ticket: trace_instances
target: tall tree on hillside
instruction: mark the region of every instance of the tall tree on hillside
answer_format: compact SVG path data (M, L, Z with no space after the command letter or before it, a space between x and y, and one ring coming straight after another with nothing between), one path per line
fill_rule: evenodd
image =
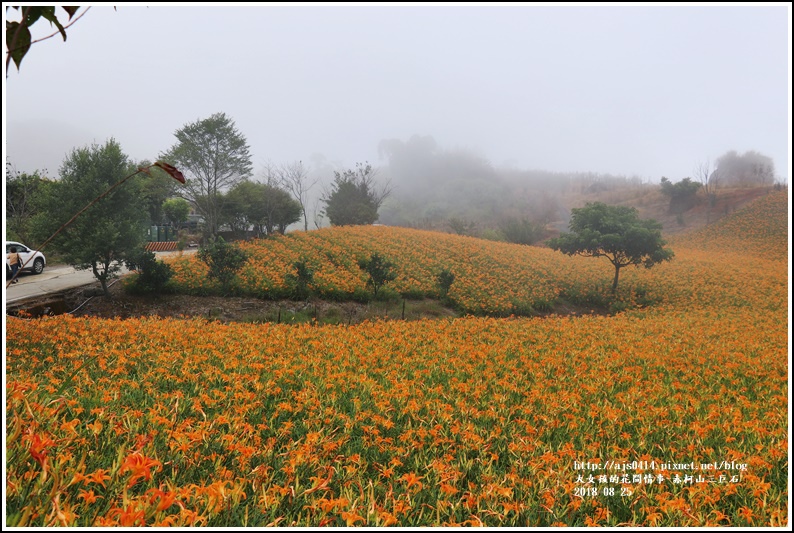
M190 123L175 132L177 143L167 152L160 155L160 159L170 162L184 171L187 179L184 189L185 198L192 201L205 221L205 237L212 239L217 233L223 205L223 193L250 175L252 168L251 158L246 138L236 129L234 121L223 113L217 113L206 119Z
M658 263L671 260L674 254L672 250L662 247L666 244L661 235L662 225L653 219L639 220L637 209L623 206L609 206L600 202L588 203L585 207L571 209L570 233L563 233L557 238L546 241L549 246L568 255L579 255L587 257L605 257L613 264L615 271L612 287L613 294L617 288L620 269L630 265L651 267Z
M283 235L289 225L300 221L302 206L286 191L280 188L270 185L265 184L265 199L264 206L266 214L265 223L268 234L271 234L275 231Z
M694 207L697 202L697 193L702 188L701 184L687 177L677 183L673 183L665 177L661 177L661 193L670 198L669 208L669 212L680 214Z
M319 178L310 179L307 169L303 165L301 161L281 167L278 172L278 181L280 186L285 190L291 194L300 207L304 221L304 231L308 231L308 218L307 214L308 192L318 182Z
M719 185L719 175L714 168L712 169L711 161L708 160L697 163L693 171L694 176L696 181L701 184L704 191L710 198L716 191Z
M230 223L233 220L241 221L245 227L253 226L257 236L272 234L276 231L283 234L289 225L300 220L301 210L299 203L286 191L271 184L254 182L245 180L236 185L227 195L229 201L227 213L227 219Z
M716 160L716 171L720 177L721 183L726 186L741 187L765 185L772 185L775 180L775 167L772 159L755 151L748 151L741 155L734 150L730 150Z
M700 184L706 195L707 201L706 224L710 224L711 212L712 208L716 205L717 197L717 190L720 185L720 176L718 171L714 168L709 160L697 163L693 171L695 178Z
M78 269L91 269L96 279L100 281L105 295L109 296L108 281L116 275L125 260L133 255L142 243L148 216L142 192L142 181L140 176L136 176L84 212L66 229L56 237L52 244L61 252L66 262ZM36 228L40 242L51 234L102 191L115 184L135 170L115 139L111 139L101 146L97 145L73 150L60 167L61 179L45 189L46 193L42 201L42 209L36 218Z
M333 226L373 224L378 218L378 210L392 190L388 181L380 189L376 190L375 176L377 172L368 164L357 163L355 170L347 170L342 173L335 172L335 178L330 191L326 192L323 201L326 205L325 214Z

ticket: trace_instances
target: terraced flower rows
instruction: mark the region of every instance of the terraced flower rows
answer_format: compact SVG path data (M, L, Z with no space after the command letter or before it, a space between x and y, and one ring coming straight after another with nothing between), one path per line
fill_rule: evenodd
M415 322L369 322L351 327L223 324L198 320L150 319L108 320L61 317L29 321L8 318L6 362L7 468L7 525L407 526L480 525L496 526L593 525L690 526L781 526L788 518L787 264L770 258L748 263L744 254L706 252L680 245L674 262L648 270L629 271L622 283L661 296L651 306L608 317L494 319L485 317ZM276 240L288 265L308 249L290 247L291 241L315 243L318 258L328 250L341 268L323 270L326 284L356 289L354 256L342 253L348 245L359 254L389 246L385 234L420 252L433 241L426 234L369 228L332 249L332 231ZM531 255L535 262L516 271L569 284L598 285L604 273L597 261L556 256L562 266L556 269L546 251L498 245L515 261ZM489 258L473 239L455 240L467 243L471 278L481 280L458 293L488 298L499 280L509 280L509 260ZM673 465L717 463L702 475L706 480L675 483ZM426 273L400 280L404 287L420 286L436 265L419 254L405 261L421 263ZM587 471L581 465L625 464L645 460L654 467ZM731 219L731 224L760 224L752 209ZM277 261L264 255L250 266L250 276ZM452 244L436 246L447 262L456 253ZM475 268L479 264L504 265L485 275ZM271 283L279 283L281 269L271 266ZM771 231L766 240L787 240L787 235ZM379 244L366 240L378 230Z
M745 283L742 278L750 273L755 278L776 277L775 292L786 278L766 265L769 260L779 260L787 245L784 239L770 239L774 252L759 248L760 256L745 264L736 263L742 275L733 270L713 267L712 262L724 263L714 249L732 250L714 231L722 231L727 235L754 235L763 220L743 220L754 214L728 218L725 225L707 227L707 237L691 237L674 247L679 259L647 270L642 268L623 268L617 295L610 295L610 282L614 272L608 260L566 256L546 248L520 246L454 235L400 228L363 226L323 229L241 244L251 257L239 276L237 290L243 294L274 299L288 297L293 289L289 277L295 273L293 263L304 260L314 272L313 290L321 297L342 300L367 298L366 276L357 265L357 260L378 253L396 264L398 277L390 286L394 291L410 297L437 297L436 275L444 269L452 271L456 278L448 295L463 312L479 315L503 316L542 314L560 300L618 310L659 303L702 301L700 293L711 293L715 283L727 290L741 291ZM193 256L174 260L175 282L182 291L200 293L217 289L207 277L207 267ZM768 230L772 236L786 233L779 221L786 213L786 195L769 195L759 210L773 210L766 217L777 225ZM703 240L714 243L710 249L698 247ZM748 234L742 233L741 224L748 225ZM736 251L749 253L743 246ZM756 244L761 235L748 245Z
M287 236L247 243L242 246L252 256L239 276L239 290L244 293L269 298L280 298L290 295L291 287L287 277L294 273L293 262L306 261L314 272L314 290L323 297L337 299L367 299L366 277L356 262L377 252L396 264L399 276L390 286L399 293L416 296L436 296L435 276L445 268L453 269L457 280L449 294L465 309L471 312L492 313L510 311L517 302L538 302L555 300L559 289L556 285L548 283L549 273L545 270L550 262L542 255L526 254L518 247L457 236L399 228L358 226L292 233ZM188 291L207 290L212 286L206 276L206 267L190 256L171 264L177 270L176 282ZM523 282L504 283L511 276L519 275Z

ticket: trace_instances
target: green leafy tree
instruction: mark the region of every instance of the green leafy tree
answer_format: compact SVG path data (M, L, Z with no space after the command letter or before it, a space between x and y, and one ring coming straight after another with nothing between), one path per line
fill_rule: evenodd
M455 275L449 269L445 269L437 274L436 279L437 284L440 290L441 296L445 299L447 298L452 285L455 279Z
M278 181L282 188L290 194L298 204L304 220L304 231L308 231L308 219L306 207L308 202L308 192L318 182L318 178L310 178L308 171L303 165L302 161L283 166L277 171L278 177Z
M190 211L190 204L185 200L181 198L171 198L164 201L162 205L162 211L166 219L173 226L177 226L187 221Z
M326 205L325 214L333 226L373 224L378 218L378 210L391 191L388 182L377 191L375 181L376 171L372 169L371 165L358 163L355 170L348 170L342 173L335 172L335 178L330 191L324 196L323 201Z
M145 229L148 219L141 192L141 176L137 176L94 204L74 220L72 224L54 239L53 244L61 253L66 262L78 269L91 269L96 279L100 281L105 295L109 295L107 282L116 275L125 259L135 253L143 241ZM38 240L42 241L77 213L101 191L118 182L135 170L117 142L111 138L103 146L95 145L73 150L60 167L60 180L47 187L41 211L36 217L35 228Z
M217 234L223 209L224 193L251 174L252 166L248 145L245 136L238 131L233 120L222 113L216 113L206 119L190 123L175 132L177 142L168 152L161 154L160 158L177 166L185 172L187 180L183 192L187 199L193 201L205 221L205 237L212 238Z
M209 266L209 278L218 281L221 285L223 292L228 295L231 291L232 285L238 273L242 268L248 259L247 253L234 244L225 242L223 238L218 238L216 241L200 249L198 253L198 258Z
M293 262L293 267L295 270L295 274L288 273L286 277L289 282L294 285L293 294L296 299L307 299L311 293L310 284L312 284L314 271L305 260Z
M516 244L531 245L538 241L543 234L543 226L532 222L524 218L519 219L515 217L509 217L503 219L499 225L499 229L507 242Z
M238 193L234 188L224 195L223 200L223 205L221 213L220 222L222 224L228 225L236 239L245 239L249 225L246 214L248 208L250 204L248 197L243 194Z
M276 230L279 233L284 234L289 225L300 221L302 210L300 203L290 196L290 194L284 190L270 185L266 185L266 190L264 207L267 214L264 220L269 234Z
M680 214L694 207L697 201L696 194L702 187L701 183L695 182L690 178L686 178L674 184L665 177L661 177L661 192L670 198L669 209L670 212Z
M666 244L661 235L662 225L652 219L640 220L636 209L623 206L609 206L600 202L586 204L583 208L574 208L569 226L571 231L547 242L549 246L568 255L579 255L587 257L606 257L616 269L611 290L614 294L618 284L620 269L630 265L650 267L673 258L673 251L662 247Z
M286 191L271 184L243 181L238 184L229 192L228 197L230 206L227 210L227 220L242 220L246 226L253 226L258 236L262 234L284 233L289 225L300 220L302 211L300 204Z
M40 203L44 190L51 182L41 176L38 170L31 174L16 172L7 163L6 198L6 219L8 236L11 240L15 240L25 243L31 242L30 227L33 218L40 210Z
M245 232L250 225L254 225L254 229L257 234L261 231L257 225L263 216L256 207L259 202L257 201L261 194L261 184L251 181L245 180L238 183L230 189L225 198L223 212L223 222L229 225L235 233L240 234Z
M377 253L373 253L369 259L360 258L358 262L359 268L368 274L367 286L372 287L374 295L376 298L380 289L387 283L396 279L397 275L394 271L394 264L382 257Z

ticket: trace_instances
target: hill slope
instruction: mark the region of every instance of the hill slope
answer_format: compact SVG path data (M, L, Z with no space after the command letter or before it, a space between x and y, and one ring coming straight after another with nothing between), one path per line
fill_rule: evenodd
M547 248L515 245L455 235L406 228L365 226L336 227L241 243L251 258L240 273L236 289L238 293L268 299L290 298L295 292L295 262L304 261L313 272L314 280L311 287L316 295L325 299L367 301L371 298L366 275L358 266L358 261L377 253L394 263L397 279L387 287L386 296L398 294L408 298L439 297L437 275L447 269L456 276L448 296L463 312L494 315L546 313L562 302L615 310L686 299L689 306L703 283L701 272L708 271L710 281L721 284L720 293L738 290L743 276L752 275L754 279L769 278L771 272L757 272L746 256L777 261L787 258L787 197L782 192L763 197L742 210L706 228L672 238L669 244L677 254L673 262L649 269L624 269L617 294L610 294L611 265L605 260L566 256ZM212 293L216 288L207 276L207 267L195 257L178 259L172 263L180 290L198 294ZM721 254L740 255L734 259L720 259L722 269L706 264ZM709 288L708 304L714 301L715 293ZM775 279L770 290L776 291L781 279Z
M789 218L787 193L783 192L774 192L757 199L746 207L713 224L696 231L685 233L671 238L670 243L675 246L680 246L712 252L728 252L759 257L770 260L785 260L788 256L788 222Z

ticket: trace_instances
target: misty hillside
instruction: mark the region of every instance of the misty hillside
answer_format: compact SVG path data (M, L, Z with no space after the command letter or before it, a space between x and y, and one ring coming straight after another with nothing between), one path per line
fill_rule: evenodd
M770 187L765 186L719 189L711 203L701 190L695 197L694 205L680 213L670 210L670 199L662 193L659 185L644 183L617 176L559 175L556 181L511 183L498 181L494 184L473 180L459 182L451 181L445 186L455 194L441 194L441 184L435 185L436 197L430 191L435 188L429 185L424 193L410 199L405 207L392 200L381 219L386 224L460 234L460 227L465 228L462 234L492 240L505 240L510 242L503 231L509 221L529 221L541 229L534 244L540 246L547 239L568 230L571 209L595 202L636 208L641 219L652 218L663 224L663 235L670 236L691 232L712 224L743 209L757 199L770 194ZM394 218L394 212L415 213L417 217ZM432 204L433 208L423 211L423 207ZM556 185L546 187L546 183Z
M663 194L658 186L648 186L643 190L620 190L586 199L586 201L600 201L612 205L623 205L637 208L640 218L653 218L663 225L663 234L668 237L695 231L715 223L728 216L741 210L756 200L770 193L769 186L744 187L717 190L713 202L709 202L705 193L701 189L696 196L694 206L680 213L671 211L669 198ZM585 199L578 201L582 206Z
M697 230L674 236L669 243L673 248L685 247L714 252L728 252L760 257L771 260L787 260L789 239L788 230L788 199L786 191L776 191L765 195L752 202L744 208L729 215L719 221Z
M708 269L709 283L718 285L721 290L742 293L745 276L765 276L747 258L747 254L772 259L784 259L787 248L787 205L785 192L768 195L724 220L701 230L677 237L669 244L676 254L674 260L651 269L624 268L616 295L610 294L611 266L605 259L570 257L545 247L519 245L431 231L381 226L341 226L240 243L250 258L239 274L236 292L266 299L290 298L295 294L296 262L305 263L314 275L310 288L320 298L341 301L369 301L372 297L367 275L359 266L359 261L378 254L393 264L396 279L387 285L382 297L439 298L442 294L437 277L445 269L456 276L447 294L459 310L467 313L497 315L546 313L568 303L594 308L622 309L661 303L685 302L690 308L698 298L713 303L716 296L712 287L703 293L700 281ZM210 293L216 289L207 275L207 267L194 256L185 256L172 263L180 290L200 294ZM729 254L730 258L715 257L716 250ZM780 282L776 277L769 286L777 288Z
M382 177L393 189L379 212L379 222L388 225L453 233L487 239L526 244L537 244L568 229L571 209L581 207L592 201L637 208L641 218L652 218L663 224L663 234L670 235L691 231L710 224L740 209L756 198L768 193L774 180L772 171L760 177L746 171L747 162L764 156L751 152L740 157L731 151L717 161L721 179L718 189L710 197L702 187L683 209L671 206L671 198L665 195L659 183L632 176L587 172L556 172L495 167L484 157L470 150L441 148L432 137L415 135L406 141L395 139L385 140L380 143L381 153L389 159ZM738 158L743 163L738 170L732 161ZM707 180L701 176L693 182L702 184ZM727 178L735 175L742 178L732 181ZM765 166L774 168L770 160ZM682 181L674 178L671 183Z

